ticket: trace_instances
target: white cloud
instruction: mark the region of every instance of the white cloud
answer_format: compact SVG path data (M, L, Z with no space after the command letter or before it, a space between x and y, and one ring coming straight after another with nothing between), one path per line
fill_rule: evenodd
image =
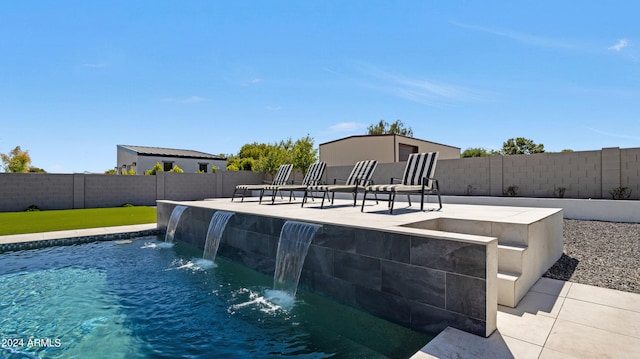
M378 91L385 92L392 95L426 105L433 105L440 104L444 101L470 101L480 100L483 96L473 90L460 86L448 83L440 82L424 79L411 78L397 74L383 71L373 66L365 64L360 64L356 67L363 73L377 81L372 81L372 79L361 81L361 85Z
M330 131L333 132L349 132L359 130L366 127L368 125L364 124L355 122L343 122L330 126Z
M264 81L260 78L253 78L252 80L246 81L241 84L243 86L249 86L256 85Z
M456 26L469 30L483 32L507 38L527 44L541 47L554 48L574 49L578 47L574 44L550 38L542 37L525 33L510 30L491 28L467 24L451 21L450 23Z
M608 48L610 50L616 51L618 52L629 45L629 41L626 39L619 39L617 43L613 45Z

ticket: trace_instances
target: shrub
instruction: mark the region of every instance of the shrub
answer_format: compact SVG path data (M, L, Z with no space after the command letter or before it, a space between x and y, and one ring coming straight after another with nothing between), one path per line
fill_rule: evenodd
M566 187L557 187L555 188L553 193L554 197L561 198L563 198L566 190Z
M169 172L178 173L184 173L184 172L179 166L175 165Z
M515 185L514 185L507 187L507 188L503 193L503 195L512 197L517 196L518 191L519 187Z
M158 162L157 162L152 169L148 170L145 171L145 175L156 175L157 172L162 172L163 170L163 169L162 165Z
M612 199L617 200L621 200L630 198L632 190L628 187L617 187L613 189L608 192L612 195Z
M123 204L119 207L134 207L134 205L130 203L126 203L124 204Z
M216 173L219 168L217 166L213 165L212 166L211 171L212 173Z
M31 205L24 211L29 212L41 211L41 210L38 206L34 205Z
M474 189L474 187L470 184L469 184L466 189L464 193L467 196L471 196Z

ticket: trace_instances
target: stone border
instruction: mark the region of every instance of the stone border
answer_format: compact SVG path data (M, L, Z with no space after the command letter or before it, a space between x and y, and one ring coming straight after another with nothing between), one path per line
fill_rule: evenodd
M157 235L160 233L157 229L150 229L152 230L147 230L132 232L114 233L106 234L75 237L41 240L14 243L0 244L0 253L10 252L24 250L56 246L66 246L101 241L108 241L128 239L139 237Z

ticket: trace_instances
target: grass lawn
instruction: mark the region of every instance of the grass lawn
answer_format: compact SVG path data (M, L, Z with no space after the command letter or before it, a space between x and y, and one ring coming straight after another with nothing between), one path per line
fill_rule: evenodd
M143 206L136 207L99 208L66 210L57 210L33 212L6 212L0 213L0 235L32 233L66 230L115 226L152 223L156 223L156 208Z

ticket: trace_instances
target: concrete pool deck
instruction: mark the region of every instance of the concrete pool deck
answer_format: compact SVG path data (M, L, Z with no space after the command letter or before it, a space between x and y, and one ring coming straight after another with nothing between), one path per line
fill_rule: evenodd
M530 289L515 308L498 306L497 329L488 339L450 328L442 332L412 358L590 358L613 357L640 357L640 295L574 283L542 278ZM157 224L101 228L7 236L0 236L0 244L32 242L44 240L147 231L155 229ZM344 211L336 211L341 207L320 209L310 202L310 209L320 215L331 216L337 212L340 218L353 217L364 225L380 219L393 222L398 220L397 215L388 216L386 212L363 214L349 206ZM299 210L299 204L259 205L255 202L247 201L238 207L253 206L259 211L270 211L281 206L285 212ZM495 212L481 214L485 217L503 216L508 217L528 216L525 209L512 212L498 208ZM418 217L433 216L441 212L423 212L408 210L406 214ZM459 207L462 213L471 209ZM373 211L371 206L367 211Z

